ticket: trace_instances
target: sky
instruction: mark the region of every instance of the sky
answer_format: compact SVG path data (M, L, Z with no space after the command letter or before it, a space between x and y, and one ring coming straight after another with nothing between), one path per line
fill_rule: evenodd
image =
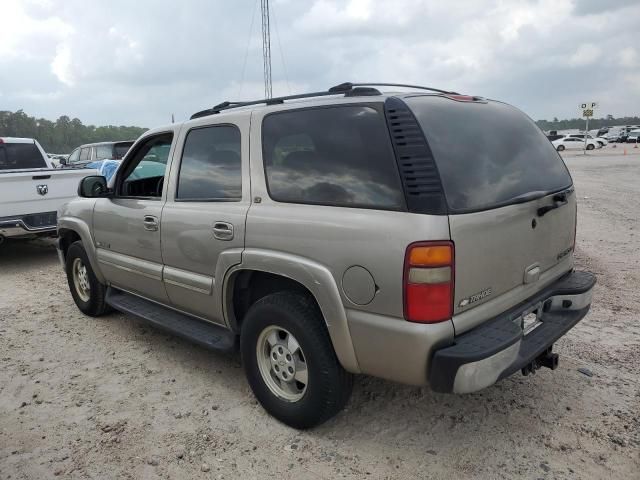
M631 116L640 114L640 0L428 0L270 0L273 91L275 96L323 90L345 81L410 83L435 87L502 100L521 108L534 119L577 118L579 103L598 101L597 115ZM264 98L260 8L259 0L91 0L0 0L0 110L23 110L30 115L51 119L64 115L80 118L85 124L102 124L153 126L187 119L192 113L227 100Z

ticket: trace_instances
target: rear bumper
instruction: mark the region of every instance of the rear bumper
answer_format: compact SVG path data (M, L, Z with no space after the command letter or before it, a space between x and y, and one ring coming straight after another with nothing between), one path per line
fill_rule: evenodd
M439 392L460 393L470 393L484 388L526 367L546 351L561 337L584 317L590 308L593 288L596 282L595 276L587 272L574 271L561 278L526 301L466 333L456 337L452 345L435 351L429 369L429 383L432 389ZM521 322L522 316L533 311L538 311L539 325L524 336Z
M8 217L0 217L0 235L7 237L13 237L28 236L36 234L55 233L57 227L56 220L57 212L46 212L34 214L22 215Z

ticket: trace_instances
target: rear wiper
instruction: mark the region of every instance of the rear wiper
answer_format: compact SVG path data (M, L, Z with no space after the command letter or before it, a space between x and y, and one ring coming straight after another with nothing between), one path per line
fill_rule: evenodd
M515 204L524 203L541 198L549 194L548 192L540 191L531 191L533 192L528 192L509 199L503 203L508 204Z
M567 198L569 191L566 191L555 194L552 198L554 202L553 205L548 205L537 209L537 215L540 217L544 216L548 212L558 208L567 204L568 203Z

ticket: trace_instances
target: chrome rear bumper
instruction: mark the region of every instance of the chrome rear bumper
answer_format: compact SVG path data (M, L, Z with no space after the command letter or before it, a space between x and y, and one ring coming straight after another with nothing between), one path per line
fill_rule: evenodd
M528 300L474 329L455 338L453 345L438 350L434 353L429 372L429 382L432 389L439 392L462 393L470 393L487 387L519 370L525 369L542 356L549 353L553 344L585 316L590 308L593 288L596 282L595 276L588 272L574 271L561 278ZM522 326L523 315L536 311L538 325L525 335Z

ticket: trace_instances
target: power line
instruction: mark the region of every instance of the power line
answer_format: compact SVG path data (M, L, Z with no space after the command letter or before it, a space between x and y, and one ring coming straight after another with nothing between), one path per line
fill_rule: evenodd
M256 8L258 0L255 0L253 4L252 14L251 19L249 33L248 35L243 64L239 91L238 98L241 98L244 84L244 80L249 50L252 32L254 23Z
M291 88L290 88L288 72L286 66L282 47L280 39L278 23L275 8L272 8L275 31L279 49L280 53L281 60L286 82L288 93L291 94Z

